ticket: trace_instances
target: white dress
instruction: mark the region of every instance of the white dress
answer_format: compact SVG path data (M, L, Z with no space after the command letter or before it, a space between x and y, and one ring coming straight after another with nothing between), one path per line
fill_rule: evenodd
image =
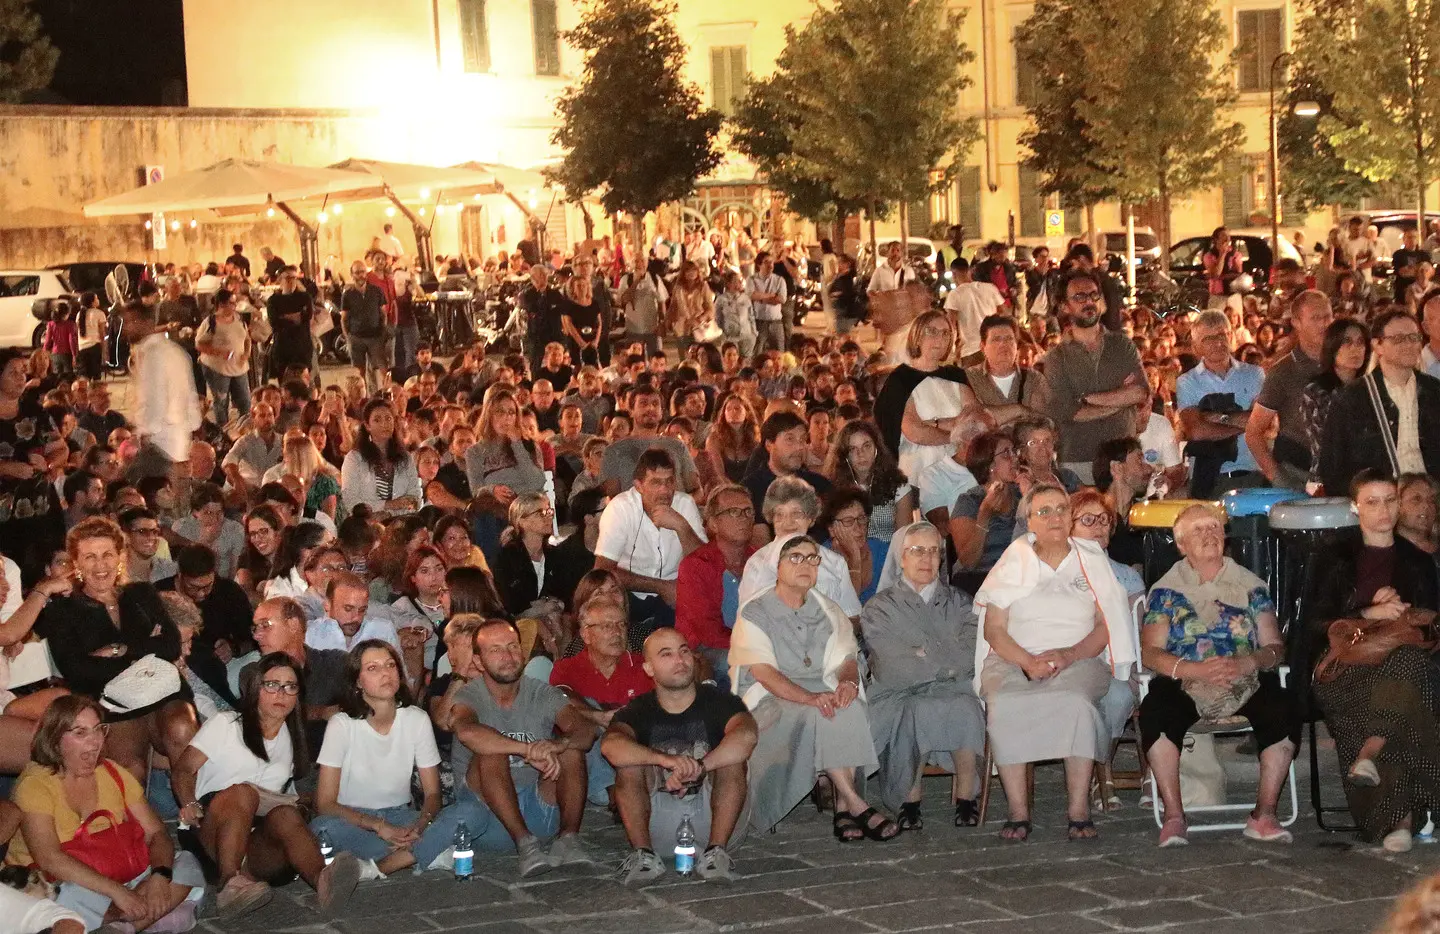
M914 404L917 416L926 421L955 417L962 410L961 384L936 377L927 377L911 393L910 402ZM902 432L899 444L898 460L900 469L910 478L917 478L924 468L954 454L955 446L949 442L939 445L923 445L910 441Z

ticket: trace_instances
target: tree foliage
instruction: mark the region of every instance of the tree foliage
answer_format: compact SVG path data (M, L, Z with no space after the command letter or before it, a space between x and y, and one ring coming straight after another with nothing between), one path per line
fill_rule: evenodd
M961 118L954 104L937 108L936 102L955 102L971 82L961 69L975 57L960 38L964 12L949 12L945 0L837 0L832 7L819 7L803 29L787 31L787 43L772 77L753 85L737 117L737 142L787 194L798 194L805 208L865 205L873 214L885 204L914 202L950 184L979 135L977 120Z
M30 8L32 0L0 0L0 103L14 104L22 102L29 93L46 88L52 79L60 53L42 33L42 18Z
M1297 116L1292 109L1301 101L1319 104L1321 115L1339 118L1335 113L1332 95L1311 76L1298 70L1292 77L1285 95L1283 112L1277 118L1278 155L1282 164L1282 194L1285 199L1287 215L1293 208L1305 213L1335 204L1352 205L1375 193L1378 185L1348 168L1326 135L1319 131L1318 118Z
M1229 43L1229 33L1221 14L1208 0L1102 0L1072 14L1081 57L1077 64L1086 92L1077 102L1076 111L1088 128L1086 137L1095 148L1094 160L1106 169L1119 199L1134 204L1154 199L1160 202L1161 243L1170 244L1169 217L1171 199L1213 186L1221 180L1226 159L1237 151L1244 138L1243 126L1224 117L1237 98L1230 60L1217 68L1213 62Z
M611 213L626 211L637 217L693 193L696 181L719 166L722 156L714 142L722 124L722 115L705 105L697 88L683 78L685 46L673 24L674 0L588 0L578 27L562 37L582 52L585 66L579 83L565 90L556 105L562 122L551 138L566 153L561 163L548 173L574 197L599 190L602 205Z
M1332 97L1333 112L1320 118L1319 129L1347 168L1373 182L1398 181L1414 191L1423 206L1425 188L1440 175L1440 0L1307 0L1299 30L1297 52L1305 68Z

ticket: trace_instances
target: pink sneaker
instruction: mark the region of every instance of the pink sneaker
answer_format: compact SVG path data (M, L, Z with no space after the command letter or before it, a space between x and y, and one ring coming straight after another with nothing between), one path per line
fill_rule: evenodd
M1264 842L1289 844L1293 842L1293 835L1279 823L1274 815L1268 815L1262 818L1257 818L1252 815L1247 822L1242 835L1248 839Z
M1165 820L1160 832L1158 843L1159 848L1167 848L1188 845L1188 825L1183 817L1173 817Z

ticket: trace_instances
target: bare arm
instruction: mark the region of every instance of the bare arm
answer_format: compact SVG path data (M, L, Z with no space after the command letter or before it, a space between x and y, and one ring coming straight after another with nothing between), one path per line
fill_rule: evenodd
M1148 387L1141 383L1132 383L1112 390L1088 393L1084 396L1082 401L1088 406L1111 408L1125 408L1137 406L1148 397Z
M807 706L814 706L817 695L797 685L773 666L766 664L756 664L749 667L754 679L771 694L778 699Z
M454 737L475 755L515 755L528 758L531 745L508 737L489 726L479 723L473 710L462 704L457 704L452 707L452 722Z
M1204 412L1197 408L1192 407L1180 410L1179 414L1181 425L1187 439L1193 441L1223 440L1236 437L1244 433L1249 417L1249 413L1239 413L1227 416L1217 413Z
M1257 403L1253 407L1246 422L1244 434L1247 446L1262 473L1273 482L1278 471L1278 463L1271 450L1269 443L1269 434L1277 419L1277 413Z
M613 572L619 578L622 589L658 594L663 597L668 593L674 595L674 582L638 575L619 567L613 559L597 555L595 566L596 570L607 570Z

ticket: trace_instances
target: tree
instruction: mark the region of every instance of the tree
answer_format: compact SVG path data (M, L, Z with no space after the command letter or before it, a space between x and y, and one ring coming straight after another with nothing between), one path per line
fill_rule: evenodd
M1298 70L1292 77L1284 99L1284 111L1277 118L1278 153L1283 167L1281 195L1285 198L1287 212L1292 209L1305 213L1333 205L1359 204L1362 199L1375 193L1377 184L1348 168L1326 135L1320 132L1318 118L1297 116L1293 111L1294 104L1302 101L1318 103L1321 115L1336 116L1332 95L1307 73Z
M641 250L643 214L692 194L697 180L717 167L723 157L714 142L722 124L722 115L704 105L697 87L683 79L685 46L673 24L674 0L588 0L579 26L562 37L583 52L584 68L580 83L567 89L556 103L561 122L551 139L566 152L562 162L547 173L574 198L599 190L601 203L610 214L625 212L630 215L636 250Z
M1222 117L1237 98L1230 61L1217 68L1213 62L1229 42L1229 32L1218 10L1207 0L1102 0L1073 13L1080 57L1074 67L1087 93L1076 102L1076 111L1088 128L1086 137L1095 148L1094 160L1108 173L1117 197L1130 205L1158 199L1161 223L1158 235L1163 246L1170 243L1171 200L1219 183L1225 160L1237 151L1244 137L1243 127ZM1162 263L1168 264L1168 254L1162 251Z
M30 9L31 0L0 0L0 103L14 104L22 102L29 93L46 88L52 79L60 53L41 32L42 25L41 16Z
M1305 67L1332 96L1334 112L1320 118L1319 127L1347 168L1372 181L1398 181L1415 192L1421 219L1424 215L1427 187L1440 176L1440 40L1440 0L1308 0L1296 50Z
M1016 50L1032 68L1036 78L1034 101L1026 106L1031 126L1020 134L1018 142L1030 152L1021 162L1040 174L1042 194L1055 194L1085 209L1087 234L1094 237L1094 208L1099 203L1113 199L1117 192L1108 169L1102 162L1089 125L1081 115L1080 106L1086 95L1085 74L1064 64L1083 61L1083 49L1076 34L1076 11L1066 0L1039 0L1030 16L1016 31Z
M864 204L870 219L870 241L874 249L874 220L883 205L899 203L902 239L906 238L908 203L949 186L979 134L978 121L959 117L955 102L971 80L960 69L975 58L960 37L963 12L948 12L945 0L838 0L831 8L819 7L803 29L789 31L773 82L760 85L778 90L777 100L765 102L791 152L781 163L782 179L807 181L823 197L835 205ZM741 124L745 137L765 128L748 121Z

